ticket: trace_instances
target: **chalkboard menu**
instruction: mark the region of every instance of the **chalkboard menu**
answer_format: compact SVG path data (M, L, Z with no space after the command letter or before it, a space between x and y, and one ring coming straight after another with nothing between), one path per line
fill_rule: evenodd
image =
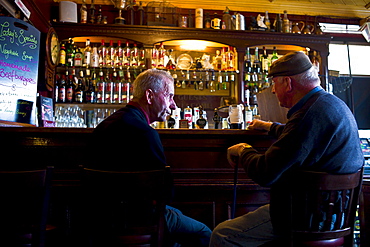
M36 104L37 86L40 40L40 32L31 25L18 19L10 17L0 17L0 120L33 124L35 124L36 117Z

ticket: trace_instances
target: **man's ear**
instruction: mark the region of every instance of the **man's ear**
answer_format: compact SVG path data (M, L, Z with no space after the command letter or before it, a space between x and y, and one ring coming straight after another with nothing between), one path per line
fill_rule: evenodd
M153 104L154 97L154 93L152 89L147 89L145 92L146 100L149 105Z
M286 89L286 92L291 92L293 90L292 79L289 77L284 77L284 85Z

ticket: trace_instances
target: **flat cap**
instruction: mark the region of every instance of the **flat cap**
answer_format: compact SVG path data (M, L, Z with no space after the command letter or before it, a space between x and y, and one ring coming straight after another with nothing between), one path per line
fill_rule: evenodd
M304 53L300 51L295 51L297 52L292 52L288 53L274 62L272 64L269 69L268 77L285 76L290 76L302 73L306 71L312 67L313 66L308 56L304 54Z

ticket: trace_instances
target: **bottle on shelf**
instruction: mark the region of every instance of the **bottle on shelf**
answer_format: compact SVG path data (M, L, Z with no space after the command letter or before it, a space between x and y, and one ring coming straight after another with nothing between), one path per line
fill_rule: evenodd
M117 47L115 48L114 61L114 66L117 67L121 67L122 65L123 54L123 50L121 46L121 40L118 40L117 43Z
M117 104L121 104L122 102L122 83L118 74L117 76L117 72L114 68L113 75L113 79L114 83L113 88L113 99L112 103Z
M284 10L284 14L282 28L283 26L282 30L283 29L282 31L285 33L291 33L291 27L290 22L287 16L287 12L288 11Z
M101 44L98 49L99 61L99 65L100 67L104 67L106 66L106 62L107 48L105 45L105 42L103 38L101 41Z
M138 66L139 55L139 51L136 43L134 43L134 47L132 49L131 53L131 57L130 66L134 68L137 68Z
M87 11L86 0L83 0L81 5L80 12L80 23L87 23Z
M105 103L109 104L113 103L113 96L114 84L112 76L107 70L105 80L106 84L105 95Z
M223 21L224 29L229 30L233 29L232 28L232 18L229 12L230 12L229 8L227 6L226 8L223 12L222 21Z
M166 65L166 69L169 70L174 70L176 69L176 65L175 60L173 56L173 49L169 49L168 52L169 56L168 54L168 61Z
M266 47L263 47L262 62L262 69L264 73L268 72L270 61L269 61L266 49Z
M214 71L212 71L211 78L211 80L209 84L209 89L211 93L213 93L217 90L216 89L215 74Z
M107 49L106 56L106 66L109 67L114 67L115 52L116 50L113 44L113 40L110 40L110 44Z
M97 103L105 103L105 95L106 83L104 79L104 75L102 70L100 70L99 75L99 79L97 83L96 104Z
M86 39L85 48L84 50L83 65L84 66L88 67L91 66L91 57L92 49L90 45L90 39Z
M66 43L62 42L59 53L59 66L65 66L66 64L66 49L65 44Z
M223 90L227 90L228 88L229 81L229 77L228 72L225 72L225 74L224 79L222 83L222 87L221 89Z
M131 49L129 45L130 45L128 40L127 42L126 40L126 45L123 49L123 57L122 62L124 67L128 67L130 66L131 58Z
M211 28L211 19L209 13L207 13L209 12L205 13L204 23L204 27L207 28Z
M94 24L95 22L95 8L94 1L91 1L91 3L89 11L90 16L89 21L89 23Z
M265 14L264 22L267 28L267 31L270 31L271 27L270 19L269 18L268 11L266 11Z
M74 42L71 37L70 39L69 37L69 40L66 46L66 66L70 67L74 66L73 61L74 63L74 54L75 56L74 51L75 53L74 46Z
M278 14L277 15L277 16L275 20L274 27L275 25L275 32L280 32L284 31L282 29L282 22L280 13Z
M233 52L233 48L234 47L230 46L229 45L228 50L226 53L226 58L227 62L225 63L227 63L226 70L230 71L235 70L236 66L235 61L236 54Z
M156 68L157 67L158 59L158 51L155 45L152 49L151 58L151 66L152 68Z
M75 48L74 63L73 61L74 66L79 67L83 65L83 55L80 48L78 47Z
M82 77L78 79L78 83L76 89L75 88L74 101L77 103L83 103L84 101L84 91L85 91L82 83L83 79L83 72L84 71L80 70L80 77Z
M139 50L139 68L144 68L146 67L145 58L145 50L142 46Z
M278 55L276 47L273 47L273 51L271 59L271 63L269 64L271 64L277 60L278 60L279 56L278 58Z
M96 83L96 74L97 73L93 72L91 80L88 81L88 87L85 93L85 102L88 103L96 103L96 95L95 88L94 84Z
M98 66L99 68L99 58L98 49L95 45L93 48L93 51L91 57L91 67L97 68Z
M98 24L102 24L102 18L103 20L101 5L99 5L98 12L96 16L96 22L94 23Z
M66 102L68 103L72 103L74 98L74 93L75 87L73 79L73 74L68 75L70 74L69 73L68 68L65 73L66 73L67 82L66 87ZM74 69L71 70L74 71Z
M250 125L253 120L253 112L249 103L247 103L245 109L245 118L246 128Z

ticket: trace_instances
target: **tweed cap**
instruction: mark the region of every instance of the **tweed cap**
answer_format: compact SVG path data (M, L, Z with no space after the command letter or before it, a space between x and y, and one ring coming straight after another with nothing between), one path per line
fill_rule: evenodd
M312 67L313 66L310 60L307 55L300 51L295 51L297 52L292 52L288 53L273 63L272 64L269 69L268 77L279 76L290 76L302 73L306 71Z

